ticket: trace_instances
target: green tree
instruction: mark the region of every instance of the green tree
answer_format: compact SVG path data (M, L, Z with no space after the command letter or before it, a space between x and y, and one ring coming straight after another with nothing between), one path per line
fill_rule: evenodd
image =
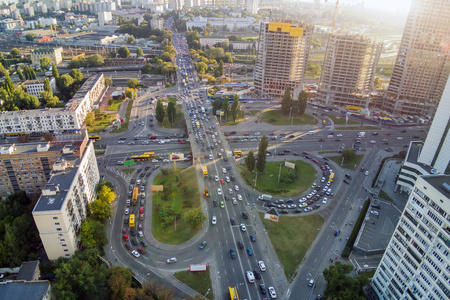
M26 40L29 41L33 41L35 37L35 34L31 33L27 33L25 36Z
M81 71L82 70L76 69L72 69L70 73L69 74L74 80L75 82L79 82L83 79L83 75Z
M89 218L82 222L81 227L81 231L79 236L83 246L85 248L101 250L108 242L107 238L104 224L102 222Z
M56 64L52 63L52 76L57 80L59 77L59 72L57 68Z
M111 86L112 84L112 79L109 77L104 77L105 82L105 86Z
M15 48L13 48L12 50L11 48L10 54L12 58L19 58L21 55L19 49Z
M268 141L266 136L264 135L263 135L260 141L258 149L258 153L257 158L256 167L259 172L264 173L265 166L267 154Z
M308 96L306 91L302 90L299 94L297 98L297 100L295 104L296 108L296 111L300 116L304 114L306 110Z
M290 89L289 87L285 90L281 103L281 111L283 115L285 115L289 114L291 108L293 103L292 102L292 101Z
M44 81L44 91L49 92L53 92L48 78L45 78Z
M206 218L206 217L201 208L194 208L189 210L184 214L184 218L191 228L195 228L201 225Z
M361 300L366 299L361 288L367 284L367 280L363 277L359 276L355 279L347 275L353 270L353 266L350 264L343 264L338 261L331 265L323 271L323 276L327 283L324 294L325 299L348 299Z
M155 112L155 117L160 124L162 124L165 116L165 112L163 104L161 100L158 100Z
M135 43L135 37L132 35L128 37L127 42L129 44L133 43L134 41Z
M150 74L152 71L152 67L151 63L148 63L144 65L143 72L145 74Z
M380 77L376 77L374 80L374 88L377 89L381 89L383 87L382 83L380 79Z
M343 149L341 158L342 157L344 162L349 162L356 158L356 152L354 150L350 149Z
M222 60L220 60L219 65L215 70L214 72L214 76L217 77L223 76L224 72L224 64Z
M4 67L2 63L0 63L0 76L6 76L4 75L9 74L8 70Z
M119 57L122 58L128 58L130 56L130 52L128 48L125 46L123 46L119 48L118 53Z
M136 56L139 57L144 57L144 53L142 49L138 47L136 50Z
M15 88L13 83L9 75L6 75L3 83L3 87L7 93L7 94L11 96L14 92Z
M92 213L92 217L96 220L98 220L102 222L111 217L112 215L111 203L116 197L116 195L108 186L104 185L101 189L96 200L90 203L89 207Z
M131 99L134 99L137 95L137 89L130 88L126 88L125 92L125 96Z
M95 116L93 112L89 112L91 113L87 113L85 118L85 122L86 126L90 127L91 125L92 127L95 121Z
M215 99L217 100L214 100L212 104L213 110L213 115L216 115L217 110L221 110L222 108L222 101L219 99Z
M255 167L256 162L255 161L255 157L253 151L249 151L249 152L246 158L245 157L245 162L248 170L251 172L252 172Z
M140 83L138 79L137 79L131 78L133 79L129 79L127 82L127 86L130 88L134 88L132 89L139 87L140 85Z
M54 95L53 94L51 91L43 91L45 92L41 92L41 96L43 105L46 107L58 107L60 103L60 101L58 97Z
M24 80L25 78L22 72L22 70L19 66L17 69L17 74L20 80Z
M97 54L87 57L86 62L87 62L87 66L95 67L102 66L105 64L103 57L99 54Z
M205 73L206 73L206 72L208 68L207 64L203 62L198 62L200 63L196 63L195 66L198 74L201 75Z
M224 54L224 58L225 62L229 63L233 63L233 59L231 53L228 52Z
M233 120L234 121L236 121L238 113L240 109L239 102L239 97L236 93L233 97L233 103L231 107L231 112Z
M225 98L225 100L223 100L222 105L222 109L224 112L226 123L228 120L228 114L230 109L229 106L229 102L228 98Z
M173 125L174 122L176 117L176 103L172 101L169 101L167 109L167 115L169 122Z
M47 71L51 63L51 59L47 57L44 57L40 59L40 64L41 68L43 71Z
M132 277L132 273L130 269L124 267L116 266L108 269L108 286L111 293L111 300L119 300L126 299L125 294L126 289L131 287Z

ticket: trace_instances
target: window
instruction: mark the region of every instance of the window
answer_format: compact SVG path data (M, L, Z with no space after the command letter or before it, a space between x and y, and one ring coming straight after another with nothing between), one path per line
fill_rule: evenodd
M57 228L57 231L62 231L62 229L61 228Z
M67 244L62 244L62 247L67 247Z
M55 226L59 226L60 225L59 221L58 223L55 223Z
M60 242L64 242L66 240L64 239L60 239Z

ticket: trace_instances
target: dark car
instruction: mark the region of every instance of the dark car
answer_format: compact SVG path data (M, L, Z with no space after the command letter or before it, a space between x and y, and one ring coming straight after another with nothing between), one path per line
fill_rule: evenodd
M148 246L148 242L143 240L141 242L142 246L147 247Z
M216 200L213 200L213 206L216 207L218 206L216 205L218 205Z
M261 273L255 269L253 272L256 279L259 279L257 280L261 279Z
M351 183L346 179L344 179L343 182L347 184Z
M129 242L125 244L125 246L128 250L132 249L132 244Z
M381 209L381 206L377 204L372 204L371 206L374 208Z
M231 216L230 221L231 225L236 225L236 222L234 218L232 217Z
M345 177L351 180L352 180L352 178L349 174L345 174Z
M286 209L282 209L278 211L280 212L278 213L283 214L288 214L288 211Z
M243 219L248 219L248 213L246 212L242 212L242 215Z
M232 247L230 250L230 257L233 259L237 258L236 257L236 253L234 249Z
M261 284L259 285L261 293L264 295L267 293L266 289L264 284Z
M233 181L235 181L235 177L234 176L230 176L230 180Z
M135 228L131 228L130 231L131 235L135 236L136 234L137 233Z
M134 237L131 241L134 246L137 246L139 243L137 239L135 238Z
M265 206L269 208L274 207L276 207L276 205L272 203L266 203Z
M313 209L317 209L321 207L319 206L321 205L317 204L313 207Z
M288 149L284 149L283 152L288 153L290 153L292 151Z
M291 199L287 199L286 201L285 199L285 203L291 203L295 202Z
M302 210L301 209L297 209L293 211L294 214L301 213L302 213Z
M256 242L256 238L255 235L251 234L250 235L250 239L252 242Z
M284 156L286 154L283 152L279 152L278 155L280 156Z
M244 245L242 241L238 241L237 244L239 248L239 249L243 249L244 247Z
M249 256L253 256L253 251L251 247L249 247L246 249Z

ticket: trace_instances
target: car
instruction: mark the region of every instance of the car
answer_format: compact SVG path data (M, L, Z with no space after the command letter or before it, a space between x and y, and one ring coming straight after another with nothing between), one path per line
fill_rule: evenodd
M128 242L129 240L129 238L127 234L123 234L123 238L125 242Z
M292 212L295 214L302 213L302 210L301 209L297 209Z
M209 155L209 160L213 160L213 156L211 155Z
M217 207L218 205L217 206L217 201L215 200L213 200L213 207Z
M375 144L377 142L375 140L371 140L370 142L371 144Z
M241 194L237 194L237 199L240 201L244 200L243 199Z
M140 207L139 212L139 213L143 214L141 213L144 213L144 207Z
M200 250L201 249L205 248L206 244L206 241L203 241L199 246Z
M311 207L307 207L303 210L306 212L312 211L314 209Z
M379 214L379 212L374 210L373 209L370 213L376 216L380 215Z
M404 137L400 137L400 136L395 139L400 140L404 139L402 138Z
M343 182L347 184L347 185L351 183L346 179L344 179Z
M291 209L295 208L298 206L295 204L290 204L286 206L288 207L286 208Z
M303 151L302 154L305 155L309 155L309 153L305 151Z
M130 232L132 236L136 236L137 232L135 228L130 228Z
M217 224L217 219L215 215L213 215L212 219L212 223L213 225Z
M242 215L243 219L248 219L248 213L246 212L242 212Z
M127 207L125 210L125 215L128 215L130 211L129 207L128 209Z
M225 206L224 201L220 201L220 206L221 208L225 208Z
M228 184L230 182L230 178L231 177L227 176L226 175L225 180Z
M176 263L177 261L176 257L173 257L166 260L167 264Z
M234 185L234 187L235 191L239 191L239 186L238 185Z
M129 250L133 249L132 248L132 244L129 242L128 241L125 245L125 247Z
M282 209L278 211L280 214L288 214L288 211L286 209Z
M270 297L273 299L276 299L277 297L277 295L275 291L274 287L269 287L268 289Z
M234 176L230 176L230 180L233 181L235 181L235 177Z
M148 251L144 249L139 247L137 250L142 254L146 254L147 252Z
M236 222L234 218L232 217L231 216L230 221L231 225L236 225Z
M226 183L225 182L224 179L220 179L220 182L222 185Z
M365 173L365 176L367 176L369 175L369 171L365 171L364 175Z
M251 241L254 242L256 242L256 236L254 234L250 234L250 236L249 236Z
M216 182L220 180L219 179L218 175L216 175L215 174L214 179Z
M262 272L266 271L266 267L264 263L264 261L258 261L259 268Z
M139 217L140 221L142 221L144 220L144 214L140 214L140 219Z
M345 177L351 180L352 180L352 176L348 175L350 174L345 174Z
M247 250L247 254L250 256L253 256L253 251L251 247L249 247L245 250Z
M139 244L137 239L135 238L134 237L131 241L133 245L137 246Z
M220 195L222 195L222 189L220 188L217 189L217 194Z
M223 173L226 173L226 168L222 168Z
M232 197L232 204L237 205L237 201L235 197Z
M324 177L322 177L320 181L323 183L324 181L325 183L326 178Z
M246 227L245 224L241 223L240 226L241 231L245 232L246 231Z
M374 208L381 209L381 206L377 204L372 204L371 206Z
M260 280L262 277L260 272L256 269L252 271L254 272L253 273L256 279Z
M300 205L299 203L299 208L302 208L307 207L308 204L306 203L301 203Z
M286 205L284 204L279 204L278 203L277 208L286 208Z
M322 201L323 204L326 204L328 199L326 198L328 197L324 197Z
M229 194L233 194L234 192L232 188L229 188L228 190Z
M267 292L264 284L260 284L259 287L262 294L265 295Z
M243 249L244 247L244 245L242 241L237 241L237 246L238 244L239 249Z
M236 253L234 249L232 247L230 250L230 255L231 259L235 259L236 257Z
M138 231L138 235L141 239L143 236L143 231L139 230L141 231Z

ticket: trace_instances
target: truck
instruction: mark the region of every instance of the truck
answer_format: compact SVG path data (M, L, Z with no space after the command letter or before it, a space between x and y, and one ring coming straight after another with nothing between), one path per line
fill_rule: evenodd
M267 194L264 194L260 196L259 195L258 200L266 202L270 202L272 200L272 196Z
M204 166L203 165L202 170L203 177L208 177L208 173L207 168L208 167Z
M362 138L363 136L364 138L366 133L364 132L358 132L358 137Z

